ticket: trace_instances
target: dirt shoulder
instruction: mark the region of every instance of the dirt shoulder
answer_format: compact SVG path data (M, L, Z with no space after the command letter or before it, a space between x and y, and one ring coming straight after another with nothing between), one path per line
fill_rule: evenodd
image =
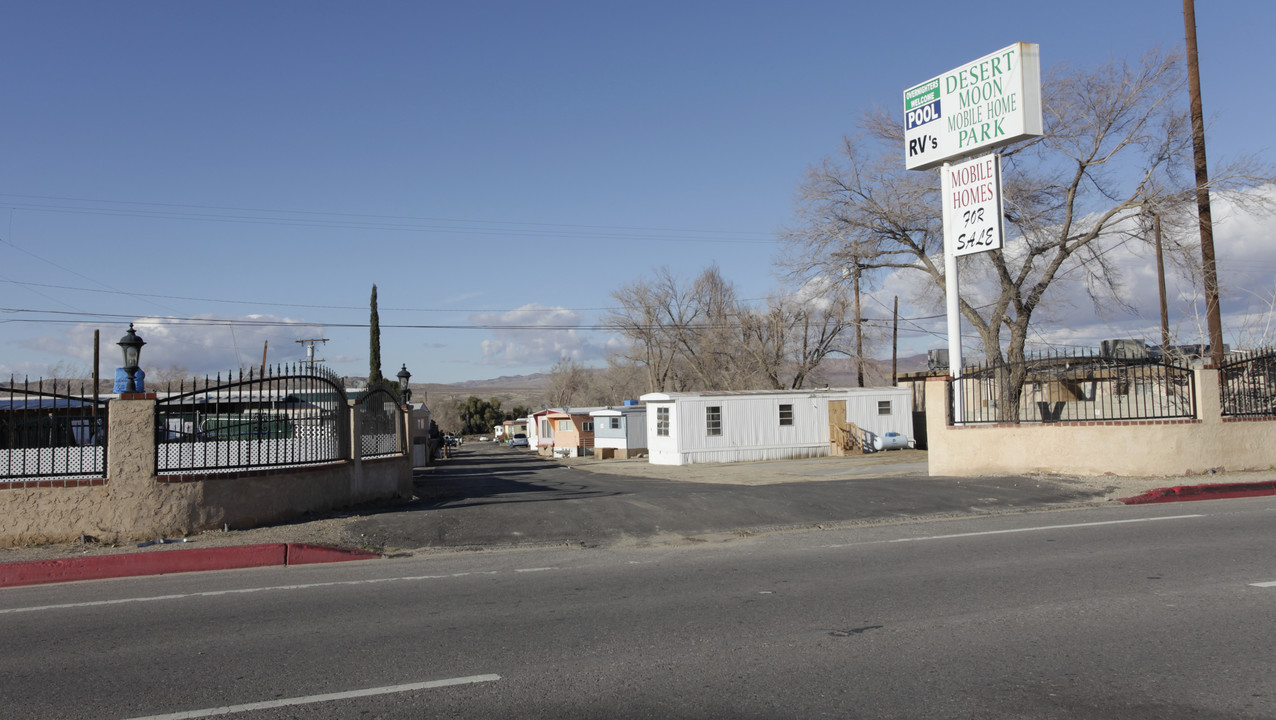
M676 481L718 484L755 485L852 479L857 476L886 477L928 475L928 454L926 450L906 449L838 458L829 457L800 460L671 466L650 464L646 459L599 460L592 457L545 460L593 472ZM1130 497L1155 489L1187 485L1260 482L1276 480L1276 470L1263 471L1221 472L1204 475L1170 476L1081 476L1050 474L1032 474L1031 478L1091 489L1107 500Z

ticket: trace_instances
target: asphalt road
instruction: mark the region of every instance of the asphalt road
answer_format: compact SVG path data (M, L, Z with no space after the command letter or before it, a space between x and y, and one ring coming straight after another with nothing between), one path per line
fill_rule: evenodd
M422 717L619 718L1276 718L1276 561L1276 498L1254 498L1151 506L1117 506L715 539L691 544L590 550L564 547L428 554L362 563L259 569L0 590L0 718L71 718L208 717L230 707L238 718L418 718Z
M419 479L415 489L423 499L409 507L366 516L348 529L367 544L391 549L524 547L557 544L591 546L677 542L691 538L853 522L885 522L925 516L995 513L1083 502L1100 494L1095 487L1027 477L949 478L926 476L924 465L911 475L900 475L884 465L860 467L854 462L832 463L819 472L838 472L834 479L824 476L817 481L751 485L667 480L588 472L493 443L467 443L451 459L441 462ZM735 472L778 473L787 467L782 462L735 466Z

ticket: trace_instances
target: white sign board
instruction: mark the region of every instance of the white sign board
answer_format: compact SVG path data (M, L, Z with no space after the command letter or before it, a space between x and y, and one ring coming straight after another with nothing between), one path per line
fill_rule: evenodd
M950 160L969 156L979 150L992 148L1042 134L1039 45L1030 43L1017 43L906 90L904 94L906 168L912 170L930 169Z
M955 165L945 165L941 171L945 244L951 246L953 253L958 256L999 249L1003 243L1003 220L1000 168L1000 155L991 153Z

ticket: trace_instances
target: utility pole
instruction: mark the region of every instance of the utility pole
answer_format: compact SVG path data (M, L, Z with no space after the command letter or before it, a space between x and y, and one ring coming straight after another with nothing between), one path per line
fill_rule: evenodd
M893 321L892 344L892 356L891 387L897 386L897 363L898 341L898 321L899 317L898 308L898 296L895 295L893 305Z
M1205 138L1197 46L1194 0L1183 0L1190 101L1190 112L1193 131L1193 148L1204 282L1204 288L1212 366L1219 367L1223 361L1223 345L1217 274L1214 250L1205 145Z
M1153 213L1155 248L1158 277L1158 284L1160 304L1161 324L1161 350L1163 358L1168 358L1168 348L1170 341L1167 298L1163 252L1161 225L1159 214Z
M316 339L310 339L296 340L295 342L306 345L307 359L299 362L308 366L313 369L314 364L325 361L322 359L316 360L314 356L315 354L315 343L324 343L328 342L328 338L320 338Z
M857 372L857 387L864 387L864 369L862 336L863 322L861 307L860 285L861 267L857 256L854 267L854 308L856 328L855 343L855 349Z

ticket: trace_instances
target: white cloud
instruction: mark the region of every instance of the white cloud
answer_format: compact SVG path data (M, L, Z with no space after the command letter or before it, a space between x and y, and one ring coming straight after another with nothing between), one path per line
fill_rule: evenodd
M1129 309L1109 300L1096 309L1075 271L1052 284L1041 307L1033 314L1033 328L1029 340L1030 347L1065 346L1096 348L1102 339L1141 338L1152 344L1160 344L1160 315L1155 256L1150 237L1148 243L1129 242L1105 255L1125 276L1119 296ZM1272 243L1271 215L1240 209L1225 196L1217 195L1212 199L1215 245L1225 341L1234 348L1276 344L1276 245ZM913 352L947 345L943 295L921 271L900 271L888 276L865 304L866 316L888 317L893 296L899 296L901 317L926 319L901 320L901 352ZM1170 266L1167 258L1167 301L1172 342L1186 344L1206 343L1203 290L1199 281ZM990 287L979 285L978 275L962 273L962 296L975 304L991 301ZM1188 258L1199 267L1200 255L1196 224L1183 229L1185 242L1195 246ZM963 318L964 345L971 350L980 350L980 341ZM1276 186L1262 190L1268 200L1276 204ZM1007 243L1007 252L1014 252L1015 240Z
M560 307L548 307L533 303L502 313L488 313L472 316L470 321L480 325L501 326L493 330L493 338L481 341L482 357L480 364L502 367L535 366L547 369L561 358L566 357L583 363L603 357L605 348L598 345L589 337L589 331L579 329L582 317L575 311Z
M263 349L268 340L276 344L314 336L318 331L313 324L302 325L296 320L268 315L251 315L238 318L196 316L197 320L206 320L207 324L176 323L163 317L148 317L134 321L134 328L146 343L142 351L142 368L186 367L193 375L223 372L260 364ZM60 330L54 334L43 335L23 341L24 346L90 369L93 361L93 332L101 325L82 323ZM105 372L118 366L121 360L118 342L128 328L116 324L101 330L99 344L101 371Z

